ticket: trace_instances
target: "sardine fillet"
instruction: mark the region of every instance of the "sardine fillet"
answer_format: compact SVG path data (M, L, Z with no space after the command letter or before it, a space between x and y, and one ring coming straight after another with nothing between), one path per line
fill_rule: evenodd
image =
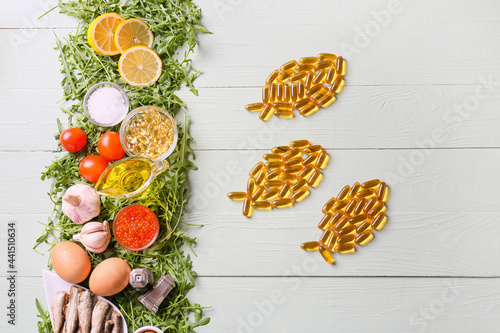
M91 328L91 333L101 333L103 332L107 314L110 308L110 304L102 300L99 300L95 306L92 313Z
M92 293L86 289L85 291L81 292L79 296L79 300L77 310L78 310L79 330L82 333L90 333L91 329L92 305Z
M53 316L53 325L54 333L62 333L65 317L64 313L65 309L68 299L68 293L64 291L58 291L55 296L52 303L51 307Z

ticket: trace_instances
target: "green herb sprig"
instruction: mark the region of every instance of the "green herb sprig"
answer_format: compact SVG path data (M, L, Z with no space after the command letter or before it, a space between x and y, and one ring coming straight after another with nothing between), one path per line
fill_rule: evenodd
M71 0L59 3L60 12L78 18L79 24L75 33L61 39L56 37L57 48L60 52L62 83L65 100L74 102L69 108L61 110L68 116L69 126L82 128L88 136L87 146L80 152L73 154L69 153L56 158L42 174L42 180L49 179L53 182L48 194L55 206L42 234L36 241L34 248L43 243L51 247L61 240L71 240L73 235L80 231L81 226L75 224L61 212L62 196L67 188L77 183L87 183L79 174L78 163L85 155L97 153L97 143L100 136L106 129L96 127L82 113L82 101L85 93L90 86L101 81L111 81L121 84L129 96L131 108L146 105L156 105L176 115L184 104L174 93L183 85L187 85L193 94L198 95L193 83L199 72L191 67L190 55L197 43L196 36L198 32L209 33L200 23L201 11L189 0L133 0L123 3L119 0ZM127 261L132 268L144 267L152 270L156 279L167 274L175 278L176 285L155 315L136 300L140 294L129 287L110 299L122 312L128 324L128 329L132 332L142 326L153 325L167 332L195 332L194 328L207 324L211 319L203 316L203 308L198 304L192 304L188 298L190 290L194 287L196 274L193 269L190 255L184 253L184 246L191 248L195 241L182 230L184 208L187 202L188 181L187 172L196 168L192 161L195 152L190 148L189 119L186 114L178 126L179 136L177 147L167 160L171 168L158 176L146 192L135 202L145 205L154 211L160 220L160 234L156 243L148 249L136 253L125 250L112 239L107 251L102 254L88 253L93 267L109 256L119 257ZM155 37L153 48L162 59L163 73L158 82L151 87L139 88L126 85L120 78L117 65L119 56L107 57L95 53L87 43L86 31L90 22L98 16L110 12L115 12L127 19L134 17L140 18L148 24ZM133 201L114 199L103 196L101 213L95 220L112 222L119 210ZM49 317L36 300L39 313L38 329L40 333L52 333ZM57 120L58 130L54 135L57 140L64 127ZM186 50L182 56L176 54L182 46ZM194 314L194 321L190 319L189 313Z

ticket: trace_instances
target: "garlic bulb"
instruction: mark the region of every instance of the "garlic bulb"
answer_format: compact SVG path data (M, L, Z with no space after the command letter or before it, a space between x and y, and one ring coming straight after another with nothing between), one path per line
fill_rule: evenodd
M82 224L92 219L100 214L100 201L99 196L91 186L82 184L77 184L68 188L62 198L62 211L67 216L75 223Z
M97 222L90 222L84 225L81 230L79 234L73 236L73 240L81 242L85 247L89 251L95 253L101 253L105 251L110 242L111 236L108 222L104 221L103 223Z

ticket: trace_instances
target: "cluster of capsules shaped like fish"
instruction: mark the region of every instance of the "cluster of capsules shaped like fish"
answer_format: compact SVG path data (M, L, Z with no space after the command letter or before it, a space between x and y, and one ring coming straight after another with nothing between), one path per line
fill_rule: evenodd
M264 154L263 157L266 162L259 162L250 170L246 192L231 192L226 196L233 200L243 201L242 211L244 216L251 217L254 208L261 210L270 210L274 208L284 208L293 206L294 202L300 202L310 195L309 187L316 187L321 183L323 176L320 170L325 168L330 158L326 151L319 145L311 145L308 140L291 141L289 146L280 146L272 148L270 154Z
M374 179L361 184L357 182L350 187L348 185L342 188L337 197L333 197L326 202L322 209L324 215L317 227L323 231L318 241L311 241L301 244L301 248L307 251L319 251L325 261L331 264L336 263L330 252L336 252L344 254L348 253L352 253L356 251L356 245L366 245L374 238L373 231L375 230L379 231L383 229L387 221L386 210L386 204L389 193L389 189L386 184L377 179Z
M327 107L337 100L335 95L341 92L345 84L346 63L342 56L337 56L330 53L321 53L314 57L302 57L299 61L293 60L287 62L270 74L266 80L262 93L262 102L245 105L246 110L253 112L259 112L259 119L267 121L274 115L281 118L294 118L294 110L298 110L300 115L309 116L318 111L320 107Z

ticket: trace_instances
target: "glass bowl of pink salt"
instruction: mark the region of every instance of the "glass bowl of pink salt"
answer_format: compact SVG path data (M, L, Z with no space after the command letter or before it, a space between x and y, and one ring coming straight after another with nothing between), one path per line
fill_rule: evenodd
M90 121L96 125L103 127L111 127L121 122L125 117L129 110L129 101L128 96L124 89L117 84L110 82L101 82L92 86L87 92L83 101L83 107L84 113Z

